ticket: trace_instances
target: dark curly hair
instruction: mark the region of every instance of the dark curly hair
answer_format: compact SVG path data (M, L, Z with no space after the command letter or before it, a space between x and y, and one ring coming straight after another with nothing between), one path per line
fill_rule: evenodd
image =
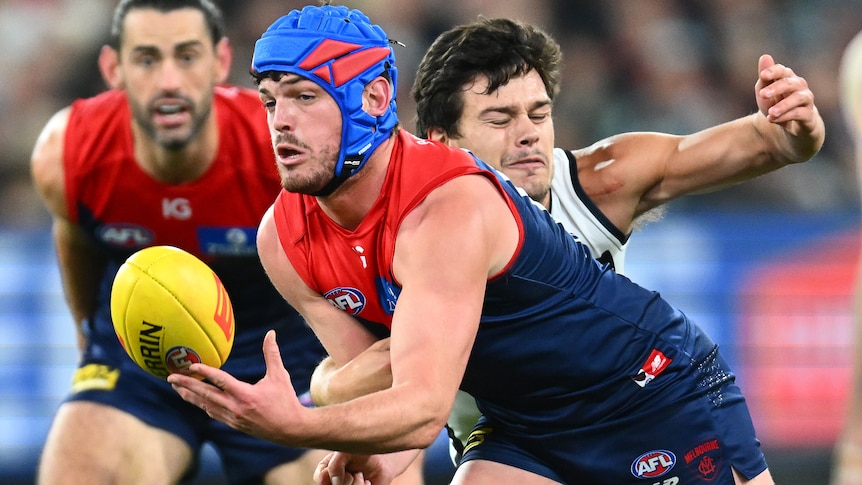
M458 126L464 107L462 94L465 85L481 74L489 79L488 90L483 94L490 94L514 78L534 70L541 76L551 101L559 93L561 53L560 46L552 37L540 29L520 22L501 18L496 19L480 18L475 22L458 26L443 33L433 43L421 61L411 93L416 104L416 131L419 136L427 137L429 128L434 127L442 129L451 136L460 136Z

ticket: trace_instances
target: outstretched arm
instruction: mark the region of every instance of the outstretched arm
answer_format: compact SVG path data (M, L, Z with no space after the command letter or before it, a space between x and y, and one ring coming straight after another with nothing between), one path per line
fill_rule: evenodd
M574 152L578 160L578 175L583 187L604 214L624 233L630 232L635 219L650 210L684 195L711 191L750 179L790 164L807 161L819 151L825 139L825 128L806 80L784 65L776 64L771 56L764 55L759 58L755 95L758 112L687 136L642 132L616 135Z
M445 424L464 371L479 322L487 279L504 268L518 245L518 227L502 196L486 177L471 175L455 178L436 189L404 219L399 229L393 262L393 273L402 286L392 322L391 358L393 381L389 388L339 404L311 409L301 406L280 359L273 333L268 334L263 347L268 370L264 378L254 385L241 382L221 370L196 363L189 370L206 378L208 382L175 373L168 379L183 398L207 411L210 416L247 433L291 446L338 450L369 455L429 446ZM360 336L358 323L304 286L282 252L280 258L269 260L270 251L279 244L277 240L259 241L273 231L265 226L272 216L267 215L261 229L258 246L264 266L273 277L273 283L308 321L337 363L345 362L370 345L369 340L359 346L351 341Z

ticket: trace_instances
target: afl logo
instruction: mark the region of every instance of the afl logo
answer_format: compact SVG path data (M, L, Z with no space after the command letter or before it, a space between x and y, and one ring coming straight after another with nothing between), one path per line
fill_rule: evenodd
M352 288L346 288L340 287L329 291L324 296L327 300L337 308L347 313L352 316L358 315L363 309L366 302L366 298L359 290Z
M634 461L631 466L631 473L638 478L655 478L666 474L673 468L676 462L675 455L669 451L663 450L655 450L643 454Z
M131 224L118 223L116 224L110 224L100 227L98 231L98 237L108 245L126 248L133 248L142 247L152 242L154 239L152 232L142 226Z
M165 357L165 361L167 368L170 373L185 373L187 368L194 363L201 363L201 358L195 351L190 348L183 346L176 346L168 350Z

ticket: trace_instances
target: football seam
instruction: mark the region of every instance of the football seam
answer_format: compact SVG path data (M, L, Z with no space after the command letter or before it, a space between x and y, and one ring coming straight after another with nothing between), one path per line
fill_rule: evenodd
M209 345L220 360L219 366L223 365L229 356L232 344L229 343L227 355L223 356L219 345L217 345L210 330L207 325L203 325L185 303L179 298L177 294L164 284L161 280L157 278L147 270L143 270L140 266L134 265L147 275L152 280L168 294L172 297L183 310L197 325L202 334L206 336ZM152 267L154 263L162 259L172 256L172 254L169 254L160 256L152 261L148 268ZM217 274L205 263L199 262L211 273L217 277ZM170 349L160 349L163 355ZM196 352L201 350L188 347Z

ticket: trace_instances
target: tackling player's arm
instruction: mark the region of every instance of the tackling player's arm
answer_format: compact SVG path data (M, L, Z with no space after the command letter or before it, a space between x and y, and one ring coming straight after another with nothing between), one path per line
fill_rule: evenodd
M95 309L100 278L104 269L105 259L93 242L78 225L69 220L66 196L64 161L64 143L70 108L65 108L54 115L46 125L37 140L31 158L31 174L36 189L53 218L52 230L60 271L64 293L77 329L78 348L82 350L85 344L85 338L82 326L85 319L91 316Z
M822 146L825 136L824 124L805 79L797 76L790 68L774 63L772 56L764 55L759 60L755 95L759 112L686 136L655 133L630 133L613 136L587 147L573 152L578 160L578 177L583 187L604 214L624 233L630 233L635 219L648 211L683 195L710 191L759 176L789 164L803 162L814 156Z
M390 339L386 338L376 342L343 366L339 367L331 357L325 358L315 369L311 379L310 390L313 402L319 406L343 402L367 394L388 388L392 383L392 378L389 349Z

